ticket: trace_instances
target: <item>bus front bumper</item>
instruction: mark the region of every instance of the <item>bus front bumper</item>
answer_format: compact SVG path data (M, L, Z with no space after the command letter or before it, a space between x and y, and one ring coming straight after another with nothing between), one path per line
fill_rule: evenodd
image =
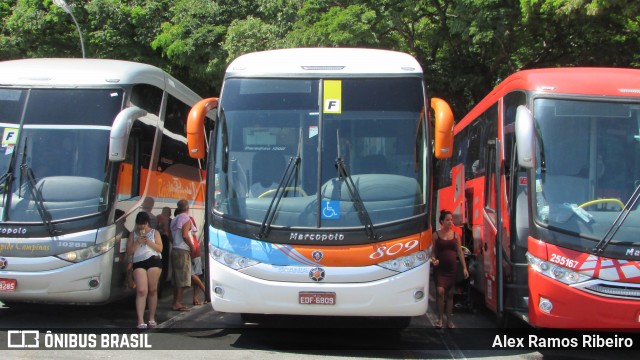
M210 283L212 306L218 312L296 315L361 316L418 316L426 314L428 302L429 264L426 264L405 272L384 279L362 283L345 283L299 282L295 283L264 280L241 273L210 259ZM335 294L335 299L328 302L333 304L317 304L301 303L301 293L310 293ZM326 268L327 273L333 269L339 271L339 268ZM422 297L416 300L416 295L421 293Z
M34 258L6 258L9 264L19 264L20 268L31 267L34 271L10 271L4 270L0 271L0 279L15 280L15 291L0 291L0 301L7 302L29 302L75 304L89 304L106 302L109 298L112 279L111 273L113 258L113 248L106 253L82 262L73 264L54 257Z
M529 268L529 320L532 326L549 328L584 329L640 329L640 299L635 300L602 296L584 291L577 287L573 287L552 279Z

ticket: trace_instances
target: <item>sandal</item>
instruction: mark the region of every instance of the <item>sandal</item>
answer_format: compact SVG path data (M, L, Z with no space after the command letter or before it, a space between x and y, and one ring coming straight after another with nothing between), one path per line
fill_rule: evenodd
M137 329L147 329L147 324L143 323L137 325Z
M148 325L148 328L155 328L157 326L157 322L152 320L150 320L147 325Z
M456 327L455 326L453 322L449 322L448 324L448 328L452 329Z
M438 328L442 328L442 320L438 320L434 323L434 327L440 329Z

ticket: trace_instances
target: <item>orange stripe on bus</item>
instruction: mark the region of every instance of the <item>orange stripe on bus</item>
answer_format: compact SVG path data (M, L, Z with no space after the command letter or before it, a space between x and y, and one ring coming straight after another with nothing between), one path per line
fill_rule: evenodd
M291 249L302 255L311 262L317 263L323 266L366 266L375 264L402 256L409 255L418 251L428 249L431 245L431 231L387 241L369 244L359 245L331 246L299 245L292 245ZM320 260L314 260L313 253L317 251L321 251L323 255ZM286 254L293 258L287 250Z

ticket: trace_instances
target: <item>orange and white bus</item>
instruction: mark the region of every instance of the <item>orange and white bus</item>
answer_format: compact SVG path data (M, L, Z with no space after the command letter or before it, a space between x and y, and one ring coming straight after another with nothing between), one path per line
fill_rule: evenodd
M421 66L412 56L403 53L368 49L315 48L265 51L240 56L227 67L220 98L204 99L192 109L188 121L188 142L192 157L203 157L209 152L206 207L210 296L216 311L253 314L388 316L405 325L411 316L425 314L428 302L429 258L431 247L430 208L434 132L431 121L437 125L436 156L451 155L453 119L449 106L441 99L430 99L436 115L432 121ZM207 150L203 122L207 112L215 112L218 119Z
M637 205L640 182L640 70L603 68L555 68L520 71L505 79L454 127L454 156L437 164L437 208L451 210L473 255L470 267L473 287L481 293L487 307L496 312L501 321L514 314L537 327L560 328L640 328L640 210Z
M133 231L135 215L142 209L156 215L166 206L174 209L178 200L188 199L203 221L204 195L203 163L189 156L186 141L186 118L190 107L202 98L161 69L148 65L124 61L89 59L28 59L0 62L0 127L3 135L0 162L0 302L35 302L77 304L105 303L132 293L124 286L126 237L125 228Z

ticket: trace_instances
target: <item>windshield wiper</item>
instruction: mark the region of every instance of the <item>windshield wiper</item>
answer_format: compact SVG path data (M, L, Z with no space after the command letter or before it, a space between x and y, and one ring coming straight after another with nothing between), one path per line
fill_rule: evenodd
M9 202L11 189L11 185L14 179L13 175L13 171L16 153L16 149L14 147L9 163L8 167L6 171L0 178L0 191L2 191L2 202L1 207L5 207ZM7 212L2 210L2 215L0 215L0 221L4 221Z
M50 236L55 236L61 232L55 228L50 214L46 209L44 205L44 201L42 197L42 194L38 188L37 189L35 178L31 169L26 164L22 164L20 168L23 176L27 178L27 184L30 190L31 196L35 204L39 214L41 218L44 222L49 232Z
M0 192L1 190L4 195L8 192L9 187L11 183L12 175L12 170L10 166L5 173L1 176L0 177Z
M298 168L301 162L302 131L302 130L300 130L298 147L296 157L291 157L278 186L267 210L259 231L259 233L255 235L259 239L264 239L268 237L272 223L276 213L277 208L282 198L287 190L286 185L290 183L292 177Z
M358 216L364 227L369 241L374 241L380 239L380 237L376 232L375 228L367 210L361 198L358 190L352 178L346 168L345 162L340 153L340 139L338 131L338 138L337 142L338 146L337 157L335 163L336 168L338 172L339 181L344 181L346 185L352 202L358 213Z
M300 164L301 160L300 155L291 158L284 172L281 180L277 188L265 215L258 234L256 235L258 239L264 239L268 237L271 225L275 216L277 208L286 190L286 186L291 180L291 178Z
M593 250L593 254L598 255L602 255L603 252L627 218L631 210L635 207L637 203L640 198L640 182L636 187L633 193L623 208L609 228L601 240L596 245Z
M350 197L361 221L364 225L369 241L373 241L379 239L380 237L376 232L372 221L360 196L356 186L351 177L347 171L344 161L341 157L337 157L335 165L339 175L339 181L344 181L350 194Z
M50 214L45 207L42 194L38 188L31 168L26 164L27 144L26 137L25 139L25 145L23 151L23 156L20 167L21 173L21 178L26 178L30 193L40 216L47 228L50 236L55 236L61 232L55 228Z

